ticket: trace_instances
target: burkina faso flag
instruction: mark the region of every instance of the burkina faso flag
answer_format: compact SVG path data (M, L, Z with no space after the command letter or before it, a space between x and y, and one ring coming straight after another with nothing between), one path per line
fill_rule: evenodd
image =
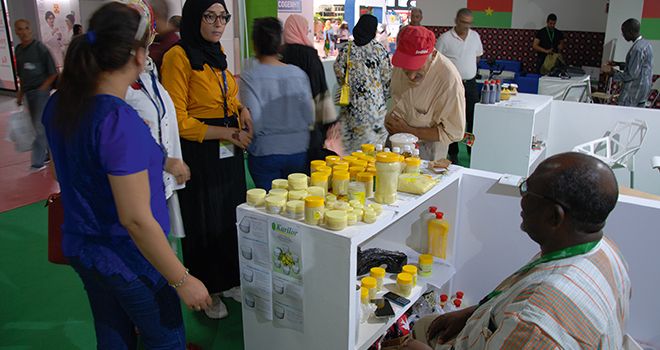
M641 33L644 38L651 40L660 40L660 0L644 0L641 23Z
M511 28L512 16L513 0L467 0L467 8L472 10L474 22L473 25L476 27L504 28Z

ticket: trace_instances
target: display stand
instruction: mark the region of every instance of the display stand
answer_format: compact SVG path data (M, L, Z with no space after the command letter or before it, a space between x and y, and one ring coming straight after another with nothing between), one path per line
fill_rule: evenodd
M532 149L532 137L543 140L548 137L552 97L520 93L509 100L494 104L483 104L479 103L475 105L474 126L475 142L473 146L471 158L471 167L473 168L524 176L531 174L545 154L545 146L535 150ZM493 133L492 130L501 130L501 133Z

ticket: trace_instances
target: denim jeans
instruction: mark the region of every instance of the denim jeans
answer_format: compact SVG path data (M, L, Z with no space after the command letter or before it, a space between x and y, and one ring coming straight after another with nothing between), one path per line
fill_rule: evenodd
M71 258L71 264L82 280L88 296L94 320L98 349L120 350L137 348L137 335L135 331L137 326L141 342L145 349L185 349L186 342L180 302L175 290L168 285L165 279L161 277L155 285L148 280L139 278L129 282L119 275L105 276L101 274L96 270L85 267L77 260Z
M251 176L254 181L256 187L264 189L268 191L271 187L272 180L280 178L286 179L289 174L294 173L305 173L307 165L307 152L295 154L290 155L248 156L248 166Z
M42 114L49 97L49 92L37 89L25 92L25 96L35 133L35 139L32 146L31 166L35 168L41 168L47 158L48 149L48 145L44 127L42 123Z

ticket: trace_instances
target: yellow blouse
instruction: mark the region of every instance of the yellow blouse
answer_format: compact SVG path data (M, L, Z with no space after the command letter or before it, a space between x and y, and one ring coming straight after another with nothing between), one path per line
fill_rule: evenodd
M175 106L180 136L185 139L193 141L202 142L209 126L198 119L224 118L223 77L220 69L212 68L205 63L203 71L193 70L184 49L177 45L168 50L164 56L161 70L162 84L171 96ZM238 89L235 78L230 72L226 71L228 91L228 115L237 115L241 106L237 97Z

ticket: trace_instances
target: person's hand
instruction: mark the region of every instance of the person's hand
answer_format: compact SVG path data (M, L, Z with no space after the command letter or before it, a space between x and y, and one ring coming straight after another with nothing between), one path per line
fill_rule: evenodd
M422 342L414 339L407 339L402 345L401 349L410 350L433 350L433 348Z
M190 170L186 163L183 160L175 158L167 158L165 165L165 171L171 174L175 177L177 184L182 184L190 180Z
M551 54L555 51L551 48L546 50L546 54Z
M426 336L429 343L436 338L438 343L444 343L456 337L464 327L467 321L476 309L476 306L444 314L436 318L430 325Z
M608 64L603 64L601 67L601 71L606 74L611 74L612 70L612 65Z
M228 128L231 133L227 140L231 142L235 145L245 150L252 141L252 136L247 132L243 130L236 128Z
M177 288L176 290L180 298L189 309L197 311L205 310L212 305L212 301L208 291L204 284L199 280L190 274L184 284Z
M391 113L385 120L385 126L389 133L391 134L407 132L410 132L410 126L405 120L395 113Z
M249 135L251 138L253 135L253 123L250 111L247 107L243 107L240 113L239 118L241 125L243 128Z

